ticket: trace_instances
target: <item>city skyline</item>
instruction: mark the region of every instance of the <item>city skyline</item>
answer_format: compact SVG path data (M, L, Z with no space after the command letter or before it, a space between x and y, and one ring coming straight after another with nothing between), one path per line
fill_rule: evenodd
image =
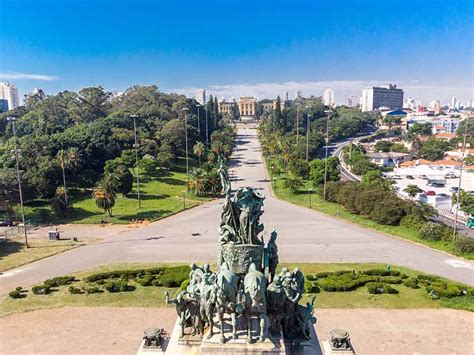
M156 84L162 91L184 93L193 98L196 88L204 88L214 96L254 95L264 98L287 92L302 91L304 96L321 95L328 86L337 92L336 101L346 101L346 97L357 95L367 86L394 83L405 90L406 96L416 97L425 104L436 98L448 103L454 95L461 101L472 100L474 95L472 65L472 30L472 2L466 1L449 4L428 1L385 3L370 2L363 13L359 11L362 1L336 2L318 1L280 2L280 6L272 6L267 2L252 4L252 16L239 10L246 5L240 2L208 2L198 5L188 1L181 4L142 2L132 7L128 1L113 2L105 1L93 3L101 22L88 15L90 1L78 2L73 13L56 1L48 1L47 6L29 1L3 1L0 18L5 25L0 36L0 81L10 81L18 87L21 97L38 86L51 95L63 90L76 91L83 87L100 85L109 90L121 91L135 84ZM220 14L233 13L233 21Z

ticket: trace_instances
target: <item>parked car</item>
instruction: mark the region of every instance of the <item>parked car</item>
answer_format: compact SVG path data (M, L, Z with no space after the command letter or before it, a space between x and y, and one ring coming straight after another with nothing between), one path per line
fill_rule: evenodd
M9 220L0 220L0 226L5 227L7 227L14 226L14 225L13 221Z
M447 179L451 179L458 178L458 177L454 172L450 172L446 174L445 173L445 178Z
M435 196L436 194L436 192L432 190L428 190L430 191L425 191L425 195L428 196Z
M440 193L436 195L439 197L444 198L448 198L451 197L447 194L444 193Z
M398 175L394 175L396 174L389 176L391 179L396 180L401 180L402 178Z
M407 174L406 179L414 180L414 177L412 175L408 175Z
M453 187L449 188L449 191L452 192L456 193L460 190L459 189L458 187Z
M431 186L436 188L440 188L445 187L445 184L441 183L439 183L433 182L435 183L431 183Z
M425 175L419 175L418 178L427 180L429 178Z

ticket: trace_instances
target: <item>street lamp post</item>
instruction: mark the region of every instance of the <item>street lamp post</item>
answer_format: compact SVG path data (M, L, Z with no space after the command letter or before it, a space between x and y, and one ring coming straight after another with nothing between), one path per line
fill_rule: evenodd
M186 170L187 180L189 177L189 166L188 145L188 141L187 122L187 112L190 110L186 107L181 110L184 111L185 117L185 145L186 163Z
M297 106L296 117L296 142L298 146L299 140L299 106Z
M133 115L129 116L133 119L134 131L134 144L133 146L135 150L135 156L136 160L135 167L137 186L137 194L138 206L139 210L141 208L140 189L139 166L138 168L138 150L139 146L138 142L136 124L136 118L138 118L138 115Z
M28 248L29 246L28 242L27 229L24 211L23 201L22 190L20 174L19 163L19 157L17 143L16 131L16 127L15 123L16 119L15 117L7 117L7 120L12 122L13 127L14 141L15 158L16 162L17 177L19 190L19 194L21 210L23 226L24 231L25 247Z
M199 109L202 105L198 103L197 105L196 103L197 111L197 121L198 129L199 141L201 138L200 121L200 111Z
M310 161L309 160L309 136L310 130L311 118L311 114L308 114L307 117L307 129L306 146L306 162Z
M327 112L328 114L326 118L326 135L325 140L326 144L325 151L325 170L324 177L323 196L324 200L326 200L326 188L327 180L328 160L328 156L329 136L329 124L330 116L332 112L333 111L329 110Z
M312 201L311 196L312 198L312 192L313 188L311 186L309 189L309 207L311 210L312 206Z
M465 154L466 146L467 131L468 123L469 118L466 118L464 134L463 135L462 151L461 156L461 165L459 178L458 189L456 198L455 219L453 229L453 241L454 241L456 237L458 218L458 212L460 200L461 189L462 175L463 171Z

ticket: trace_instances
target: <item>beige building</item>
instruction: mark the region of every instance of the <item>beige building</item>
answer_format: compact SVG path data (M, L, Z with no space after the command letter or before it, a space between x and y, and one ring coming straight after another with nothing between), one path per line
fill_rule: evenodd
M219 113L224 114L232 114L232 110L234 105L235 105L235 102L231 102L221 101L218 105Z
M256 105L257 101L255 97L240 97L240 98L237 103L240 114L243 119L244 119L244 117L250 118L254 118L256 114Z

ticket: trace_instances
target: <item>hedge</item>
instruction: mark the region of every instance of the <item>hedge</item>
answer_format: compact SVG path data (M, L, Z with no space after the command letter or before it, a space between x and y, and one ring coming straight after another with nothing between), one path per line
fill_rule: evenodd
M36 295L45 295L50 293L51 291L51 286L47 285L37 285L32 287L32 292Z
M68 289L71 294L82 294L85 292L83 291L79 288L72 286L71 285Z
M382 283L370 282L371 283L367 283L367 287L370 294L397 294L400 292L388 285Z
M75 277L73 276L60 276L62 277L57 277L50 279L48 279L44 281L44 285L46 285L52 287L57 287L67 285L75 281Z
M414 289L418 289L419 287L418 283L418 279L416 278L407 278L403 283L404 286Z
M21 293L21 291L17 289L14 290L8 293L9 297L17 299L15 298L21 298L24 296Z

